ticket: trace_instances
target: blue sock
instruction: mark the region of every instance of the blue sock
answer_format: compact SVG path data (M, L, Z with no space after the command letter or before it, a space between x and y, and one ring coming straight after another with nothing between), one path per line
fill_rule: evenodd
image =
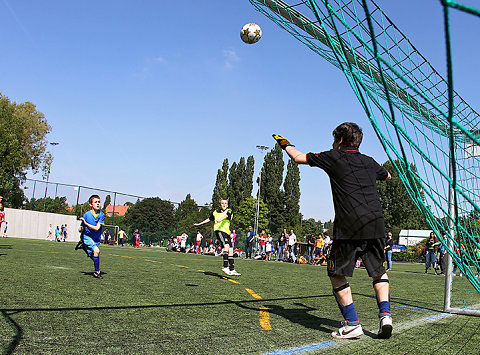
M93 259L95 270L96 272L100 271L99 266L99 258L98 256L94 256Z
M380 317L387 316L385 315L391 316L390 303L389 301L383 301L378 303L379 313L379 317Z
M346 306L340 306L341 311L344 318L346 320L348 325L355 325L360 324L355 308L353 303L350 304Z

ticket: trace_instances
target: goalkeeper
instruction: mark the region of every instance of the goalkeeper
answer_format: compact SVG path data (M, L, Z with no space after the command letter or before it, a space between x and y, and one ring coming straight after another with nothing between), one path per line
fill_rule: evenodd
M335 214L331 252L328 259L327 270L332 286L335 299L344 318L341 328L331 334L336 338L356 338L362 335L363 331L353 303L352 292L346 277L352 277L356 259L361 258L372 280L379 310L380 327L377 338L390 338L392 331L392 318L390 308L389 281L383 265L384 259L384 239L385 231L382 207L377 193L376 180L390 180L390 174L372 158L360 153L359 149L363 136L362 130L357 124L348 122L340 125L333 131L333 149L316 154L312 153L305 154L299 151L282 136L272 135L277 142L297 164L305 164L323 169L330 179Z

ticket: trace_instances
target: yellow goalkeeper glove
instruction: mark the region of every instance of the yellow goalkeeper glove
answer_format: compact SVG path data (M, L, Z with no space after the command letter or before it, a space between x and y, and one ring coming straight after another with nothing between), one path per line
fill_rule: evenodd
M282 136L274 134L272 136L277 142L280 146L281 148L285 150L287 146L294 146L294 145L290 143L287 139Z

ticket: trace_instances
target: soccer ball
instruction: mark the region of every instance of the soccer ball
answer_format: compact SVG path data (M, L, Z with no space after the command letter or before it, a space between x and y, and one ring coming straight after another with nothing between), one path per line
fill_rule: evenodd
M242 41L248 44L253 44L259 41L261 37L262 33L260 26L254 23L248 23L242 27L240 34Z

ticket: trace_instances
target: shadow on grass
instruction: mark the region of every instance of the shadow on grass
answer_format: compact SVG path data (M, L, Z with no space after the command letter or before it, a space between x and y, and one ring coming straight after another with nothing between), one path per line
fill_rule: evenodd
M409 308L426 310L436 312L443 313L445 312L441 309L437 309L431 308L433 303L429 302L422 302L418 300L404 299L396 297L391 297L391 303L407 307ZM358 293L353 293L353 295L356 295L364 297L369 298L375 299L375 303L377 298L373 295L369 295Z
M340 321L327 318L319 317L309 313L309 312L318 310L313 308L299 302L294 302L293 304L296 308L288 308L274 304L265 304L261 307L249 307L243 304L244 302L231 301L241 308L255 311L266 310L270 313L280 316L289 321L310 329L317 330L329 334L341 325ZM364 334L372 338L376 338L377 335L371 332L364 330ZM331 297L331 295L321 295L315 297ZM272 301L263 299L263 301Z
M405 271L401 271L405 273L418 274L425 274L425 272L423 271L412 271L409 270ZM433 272L432 275L434 275Z
M12 245L0 245L0 249L12 249Z
M10 316L7 312L2 310L2 312L1 310L3 316L7 321L15 330L15 334L12 340L8 346L5 350L4 354L12 354L15 350L23 336L23 330ZM13 312L16 313L18 312Z
M16 332L11 342L5 352L5 354L12 354L15 350L23 336L23 330L9 315L25 312L46 312L79 311L124 310L140 309L185 308L210 306L233 305L246 309L254 310L258 311L265 303L272 302L318 298L331 297L331 295L313 295L311 296L302 296L275 298L271 298L237 301L227 300L215 302L208 302L172 304L159 304L143 305L121 306L110 306L76 307L34 308L22 308L0 309L4 317ZM292 303L298 307L293 309L280 306L273 304L268 304L269 311L283 317L291 322L299 324L305 327L320 330L328 333L339 326L339 322L334 320L315 316L307 313L317 309L309 307L298 302ZM249 307L248 304L257 305ZM366 332L366 336L371 336ZM88 275L93 273L84 273Z
M86 276L92 276L93 278L94 273L95 272L80 272L82 273ZM107 275L108 273L102 271L101 274L102 275Z
M203 274L207 276L211 276L216 277L222 279L226 279L226 277L227 276L216 273L207 271L202 271Z
M295 308L288 308L274 304L262 304L261 307L250 307L243 304L245 302L230 301L241 308L255 311L266 310L270 313L280 316L293 323L299 324L304 327L325 332L331 332L333 327L334 328L338 326L339 322L334 320L315 316L309 313L309 312L318 310L298 302L294 302ZM325 328L324 326L327 326L331 328ZM325 296L317 296L320 297L327 297Z
M17 313L24 312L38 312L61 311L87 311L110 310L128 310L132 309L175 308L185 308L199 306L197 307L207 306L226 305L251 304L268 302L272 302L290 300L296 300L317 298L326 297L332 297L329 295L314 295L312 296L301 296L264 299L256 300L258 299L251 300L235 301L227 300L215 302L184 303L174 304L153 304L149 305L115 306L104 306L82 307L74 307L30 308L6 308L0 309L1 312L13 312Z

